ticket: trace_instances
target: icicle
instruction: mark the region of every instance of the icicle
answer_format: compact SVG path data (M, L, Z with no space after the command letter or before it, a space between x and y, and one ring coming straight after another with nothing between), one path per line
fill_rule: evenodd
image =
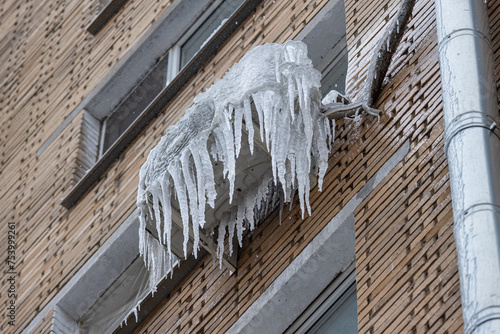
M199 154L205 180L206 180L204 185L207 202L213 209L215 205L216 192L215 188L214 175L212 164L205 144L201 144L198 147L199 151L198 152Z
M184 180L181 176L181 168L180 164L177 160L175 164L169 165L168 170L174 181L174 186L176 191L177 197L179 203L182 220L183 228L183 235L184 239L183 246L184 257L187 258L187 245L189 238L189 222L188 201L186 193L185 185Z
M221 143L225 141L224 140L222 135L218 129L214 129L213 136L214 141L210 146L210 155L214 161L224 161L224 151L225 147Z
M229 220L228 225L228 232L229 252L229 256L231 256L234 250L234 246L233 243L235 230L237 223L237 208L233 208L231 211Z
M146 224L146 220L142 204L139 208L139 226L140 224L139 231L139 251L141 256L143 256L145 252L146 242L145 243Z
M264 123L265 135L266 146L268 151L270 150L271 132L272 124L272 120L273 100L274 92L270 91L266 91L264 95L263 104Z
M198 199L197 188L194 181L191 168L192 164L190 158L191 154L190 150L185 150L182 155L181 159L182 170L184 177L185 183L187 188L187 192L189 201L189 210L191 214L191 218L193 234L193 253L196 259L197 255L199 240L199 226L198 203Z
M310 184L309 180L305 182L304 181L305 189L304 193L305 192L304 196L305 200L305 204L307 208L307 211L309 215L310 216L312 212L312 208L311 207L309 198L310 188Z
M247 97L243 100L245 119L246 128L248 132L248 140L250 151L250 152L253 156L254 148L254 130L252 118L252 113L250 103L250 99L251 98Z
M161 190L162 188L162 204L164 220L163 233L164 231L163 239L165 243L166 240L167 246L167 252L171 258L171 226L172 228L171 199L170 184L168 180L170 175L166 173L162 179ZM171 263L168 264L171 265Z
M280 54L276 53L274 56L274 61L275 75L275 79L277 83L281 83L281 76L280 67L281 63Z
M329 149L325 146L328 141L327 135L330 131L329 132L329 127L324 127L325 122L318 118L317 123L316 130L316 137L318 142L317 144L317 148L319 152L319 155L317 159L318 175L318 185L319 191L322 191L323 180L323 176L325 175L328 165L328 157ZM325 123L328 124L328 122Z
M200 149L192 145L191 143L190 148L190 153L193 158L195 170L196 170L196 181L198 200L198 214L197 216L200 228L203 228L205 223L205 206L206 202L205 189L205 175L203 170L203 166L201 161L198 149ZM203 145L196 142L198 141L192 141L199 145Z
M311 150L313 134L313 124L311 112L310 97L310 93L308 88L309 86L306 81L306 77L305 74L302 78L302 83L303 93L304 99L308 102L304 102L304 108L302 112L304 127L304 131L306 139L307 151L306 149L305 155L308 161L308 166L310 169L311 163L311 155L308 153L312 151Z
M278 111L276 110L276 106L273 105L272 108L273 108L271 122L271 135L270 133L271 149L270 151L271 155L272 167L274 182L276 183L278 182L277 161L277 152L278 146L279 144L277 139L278 133L278 126L279 122L278 117Z
M226 232L226 228L228 224L228 220L222 219L220 224L218 228L217 250L217 256L219 259L219 265L221 269L222 267L222 262L224 251L224 241Z
M304 90L303 86L302 79L299 75L295 75L294 78L296 82L297 88L297 96L299 104L299 107L302 112L304 112L306 107L305 105L306 105L304 97ZM307 87L304 88L307 89Z
M332 134L330 126L330 122L328 118L324 118L324 125L326 133L327 139L328 151L331 151L331 147L333 142Z
M242 111L237 109L237 112L235 113L234 128L234 140L236 156L238 158L241 147L242 129L243 113Z
M335 130L336 126L336 122L335 119L332 119L332 141L336 140L335 139L336 134ZM333 142L332 143L333 145Z
M295 97L296 97L295 93L296 91L294 85L293 79L290 75L287 79L288 86L287 84L288 94L288 105L290 113L292 120L292 122L295 121Z
M153 205L154 213L155 217L154 218L156 221L156 226L157 234L160 240L160 242L162 242L161 221L161 217L159 207L159 201L160 195L159 197L160 190L156 187L152 188L153 194Z
M262 103L263 105L263 93L261 92L257 92L252 95L252 99L253 99L256 110L259 123L260 137L262 142L264 142L264 125Z
M290 174L291 172L290 178L291 182L290 187L295 188L295 181L297 173L296 170L296 160L298 140L300 136L300 133L297 128L300 125L298 123L291 127L290 132L291 130L290 137L288 159L290 163Z
M237 215L236 219L237 237L238 243L240 247L242 247L243 231L243 224L245 217L245 207L244 202L245 204L244 197L240 196L238 200Z
M230 115L226 112L223 114L224 122L219 130L224 141L225 146L224 168L228 178L230 186L229 195L229 204L231 204L233 199L234 191L235 172L236 164L235 160L234 143L234 138L232 130L232 124L230 119Z
M305 151L305 147L300 144L296 146L297 151L296 164L297 174L298 192L300 205L302 214L302 218L304 218L305 206L305 199L307 194L306 189L306 185L309 181L309 166L307 158L303 153ZM296 141L299 143L305 139L303 135L302 138Z

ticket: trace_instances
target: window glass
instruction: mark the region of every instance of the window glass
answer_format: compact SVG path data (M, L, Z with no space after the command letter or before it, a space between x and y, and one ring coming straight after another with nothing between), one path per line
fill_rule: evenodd
M351 334L358 333L357 307L356 290L356 285L352 284L342 295L319 319L306 333L327 334Z
M322 73L321 87L321 91L324 96L333 89L341 93L345 93L345 82L348 61L347 54L347 50L346 29L344 1L338 1L332 6L310 30L306 29L307 33L302 37L302 41L308 46L308 55L311 59L314 67Z
M106 119L106 123L104 125L104 139L102 143L102 153L105 153L128 127L130 126L140 113L141 109L137 109L135 110L130 110L127 112L117 110Z
M229 18L244 1L245 0L231 0L229 1L225 1L219 5L207 19L189 38L181 47L181 59L180 68L183 68L199 50L203 47L207 40L211 38L214 33L224 24L226 19Z
M103 333L112 333L118 327L123 320L142 298L144 298L149 291L148 286L148 272L145 266L142 257L139 256L119 277L92 307L81 320L80 333L84 334Z
M164 56L150 73L144 79L106 119L103 125L103 136L101 154L105 153L136 119L156 97L160 93L164 86L164 74L168 65L168 57Z

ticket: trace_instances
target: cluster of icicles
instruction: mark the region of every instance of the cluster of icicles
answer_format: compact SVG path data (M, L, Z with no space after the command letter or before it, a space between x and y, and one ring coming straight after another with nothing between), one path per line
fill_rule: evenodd
M268 44L257 47L249 52L212 86L194 99L194 104L176 124L168 128L165 135L156 147L152 149L146 163L141 167L137 203L140 213L140 253L144 256L149 269L156 274L160 261L172 262L171 242L173 199L182 219L184 239L183 250L186 257L189 237L192 231L193 253L197 256L200 229L205 228L205 214L206 206L214 207L217 194L214 178L214 162L222 162L224 176L229 184L229 203L233 201L236 161L242 146L242 129L246 127L250 152L254 152L254 135L264 143L271 157L268 173L262 176L261 182L247 191L218 224L217 257L222 261L225 237L234 235L235 228L240 245L245 228L253 229L257 217L262 210L262 204L278 186L285 202L290 202L297 190L303 217L305 211L312 213L309 202L310 182L309 173L316 173L320 192L327 165L328 155L334 136L330 121L321 115L320 73L312 67L312 62L307 56L307 47L303 42L289 41L284 44ZM153 221L160 242L167 246L166 256L157 248L147 235L146 224L147 220ZM254 122L259 128L254 130Z

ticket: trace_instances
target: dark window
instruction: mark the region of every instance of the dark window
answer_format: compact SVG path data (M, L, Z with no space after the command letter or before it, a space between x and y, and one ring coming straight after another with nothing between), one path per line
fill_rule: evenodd
M168 65L168 57L166 56L159 61L157 65L146 77L104 121L102 127L101 155L105 153L114 143L127 129L155 98L161 91L164 87L166 70Z
M205 43L216 31L236 10L245 0L233 0L231 1L225 1L218 6L214 11L187 40L181 47L181 55L180 68L183 68L196 53L202 48Z
M240 6L245 0L233 0L231 1L223 1L194 32L183 44L180 48L180 65L178 59L176 64L168 64L169 55L167 54L160 59L154 68L144 79L124 100L103 122L102 129L100 151L100 156L108 150L155 98L165 86L167 76L170 80L177 74L178 70L186 65L189 61L202 47L211 37L215 32ZM171 48L170 53L178 53L179 46ZM168 76L167 71L171 72Z
M345 93L345 83L348 61L347 50L345 14L344 1L338 1L314 24L312 24L310 29L306 28L303 33L301 40L308 45L308 55L311 59L314 67L322 73L321 87L321 91L324 96L333 89L343 94Z
M285 334L354 334L358 332L357 298L355 276L354 262L347 270L339 274L309 306L304 311L285 332Z
M139 302L149 293L148 285L149 275L148 271L144 264L142 257L138 256L130 265L108 288L85 315L80 319L80 334L105 333L111 333L115 329L119 327L122 322Z
M357 306L356 289L356 285L352 284L318 320L306 333L329 334L353 334L358 333Z

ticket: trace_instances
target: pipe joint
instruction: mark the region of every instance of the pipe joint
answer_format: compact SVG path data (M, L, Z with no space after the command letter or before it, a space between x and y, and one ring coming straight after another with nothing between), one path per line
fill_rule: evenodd
M500 216L500 205L499 205L492 203L478 203L464 209L455 219L455 224L458 225L462 222L467 218L480 212L489 212L498 215L499 218Z
M498 330L498 327L500 323L500 306L491 306L483 309L473 314L465 328L464 334L485 333L491 333L491 330L494 329Z
M463 28L461 29L457 29L446 35L439 41L438 46L438 54L440 54L447 44L454 41L459 38L467 38L472 37L475 41L480 40L487 44L491 49L491 43L488 37L483 33L480 30L467 28Z
M500 139L500 130L495 119L487 113L478 111L468 111L470 112L463 113L454 118L446 128L444 134L445 147L444 147L446 156L448 156L448 151L449 145L453 138L459 133L465 130L472 128L483 128L487 130Z

